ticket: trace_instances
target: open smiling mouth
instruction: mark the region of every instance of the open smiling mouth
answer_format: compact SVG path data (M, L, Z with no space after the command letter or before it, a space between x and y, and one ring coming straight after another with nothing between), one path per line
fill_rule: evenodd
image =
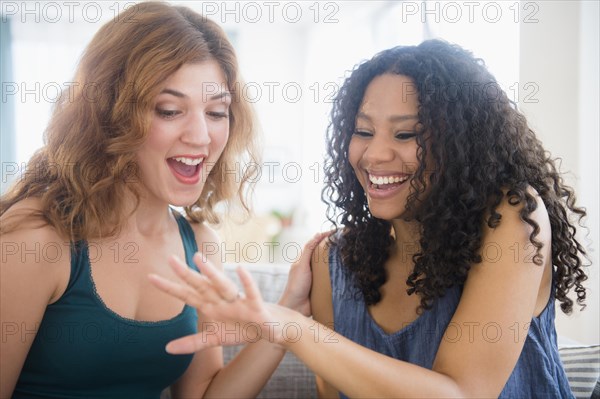
M173 157L167 159L167 164L169 165L170 169L177 179L182 182L188 184L194 184L198 182L200 177L200 173L205 157L194 158L182 157Z
M399 187L411 177L409 175L405 175L399 176L400 175L390 176L376 176L369 174L368 177L370 182L369 187L374 190L391 190Z

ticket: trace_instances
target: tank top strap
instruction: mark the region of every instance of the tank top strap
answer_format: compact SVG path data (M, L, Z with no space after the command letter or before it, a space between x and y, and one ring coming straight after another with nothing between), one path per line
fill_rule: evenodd
M329 273L331 282L332 296L333 315L335 330L344 336L348 337L354 334L364 335L365 331L361 331L369 326L368 315L362 294L355 284L351 274L345 269L341 256L339 244L333 244L329 251Z
M357 295L358 293L352 282L352 278L345 268L342 261L339 245L334 243L330 249L328 254L329 268L332 289L338 291L342 297L348 297Z
M85 292L92 292L94 288L93 286L90 269L90 254L88 244L86 240L80 240L75 242L70 242L70 252L71 256L70 265L70 276L68 285L63 296L62 300L71 300L72 297L79 299L86 297Z
M79 299L87 292L94 292L93 280L91 276L90 264L88 263L101 254L96 252L101 250L92 245L91 251L87 240L81 240L70 243L70 253L71 257L70 266L70 274L69 281L64 296L75 291ZM195 234L190 224L185 217L175 210L172 210L178 225L179 232L184 246L185 260L189 267L198 270L193 261L193 256L198 250Z
M172 209L173 214L178 224L180 234L183 242L186 260L186 263L191 267L197 271L198 270L193 260L193 257L196 252L198 252L198 248L196 239L195 234L190 224L184 216L178 212L176 210Z

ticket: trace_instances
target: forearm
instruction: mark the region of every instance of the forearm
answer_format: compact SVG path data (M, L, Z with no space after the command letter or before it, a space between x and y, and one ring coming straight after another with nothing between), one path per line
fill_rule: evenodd
M238 398L256 397L260 392L278 366L287 351L283 346L269 342L270 336L260 337L261 331L254 328L254 324L248 324L241 328L236 333L246 335L246 339L258 341L247 344L214 378L205 395L208 398L215 396L219 397ZM285 308L294 307L285 291L277 304ZM269 325L267 334L272 335L274 326ZM231 381L245 381L236 383L232 384Z
M453 379L448 376L374 352L347 339L321 324L297 314L287 323L294 323L294 328L299 328L301 333L300 339L284 339L283 345L300 359L314 372L338 390L351 397L463 397L467 396Z
M263 323L267 330L254 329L259 326L254 323L250 323L238 329L237 333L247 335L246 339L258 341L246 345L213 379L205 395L208 398L215 396L219 397L238 398L256 397L260 392L280 363L286 352L285 347L271 342L278 323ZM302 312L303 304L301 300L296 302L286 289L276 305L281 309L290 309L295 312ZM244 383L231 384L231 381L244 381Z
M270 343L264 339L257 342L248 344L224 367L215 375L204 396L206 398L220 397L235 398L243 398L256 397L260 392L271 376L284 356L286 351L282 346Z

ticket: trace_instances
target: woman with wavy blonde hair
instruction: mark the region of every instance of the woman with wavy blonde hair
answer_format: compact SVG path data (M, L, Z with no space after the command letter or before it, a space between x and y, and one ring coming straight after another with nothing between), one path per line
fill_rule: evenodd
M247 210L244 197L251 175L230 173L234 170L251 170L238 166L255 160L255 139L251 108L236 89L241 86L235 53L221 27L189 9L155 2L135 4L100 29L85 51L77 71L75 91L61 97L45 134L46 144L30 160L26 174L0 199L2 230L1 321L8 329L2 340L0 397L96 398L135 397L156 398L169 385L175 397L255 396L283 356L283 350L265 350L270 344L253 344L225 369L219 347L193 355L175 356L165 353L165 344L174 338L201 330L207 321L201 313L153 287L146 277L150 272L177 280L177 275L166 265L170 254L176 254L195 270L193 256L206 242L217 242L217 237L203 222L218 222L215 204L232 204L236 197ZM221 264L218 253L208 257L212 263ZM184 207L184 217L169 206ZM245 384L232 384L230 380L243 377ZM281 299L285 305L296 307L292 300Z

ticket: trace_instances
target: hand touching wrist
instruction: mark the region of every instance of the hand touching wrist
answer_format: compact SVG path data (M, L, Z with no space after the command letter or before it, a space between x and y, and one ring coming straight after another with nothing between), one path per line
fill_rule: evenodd
M316 234L311 240L306 243L298 260L291 265L287 284L278 304L296 311L305 316L310 316L311 312L309 296L312 283L312 274L310 262L313 252L323 238L327 237L331 232Z

